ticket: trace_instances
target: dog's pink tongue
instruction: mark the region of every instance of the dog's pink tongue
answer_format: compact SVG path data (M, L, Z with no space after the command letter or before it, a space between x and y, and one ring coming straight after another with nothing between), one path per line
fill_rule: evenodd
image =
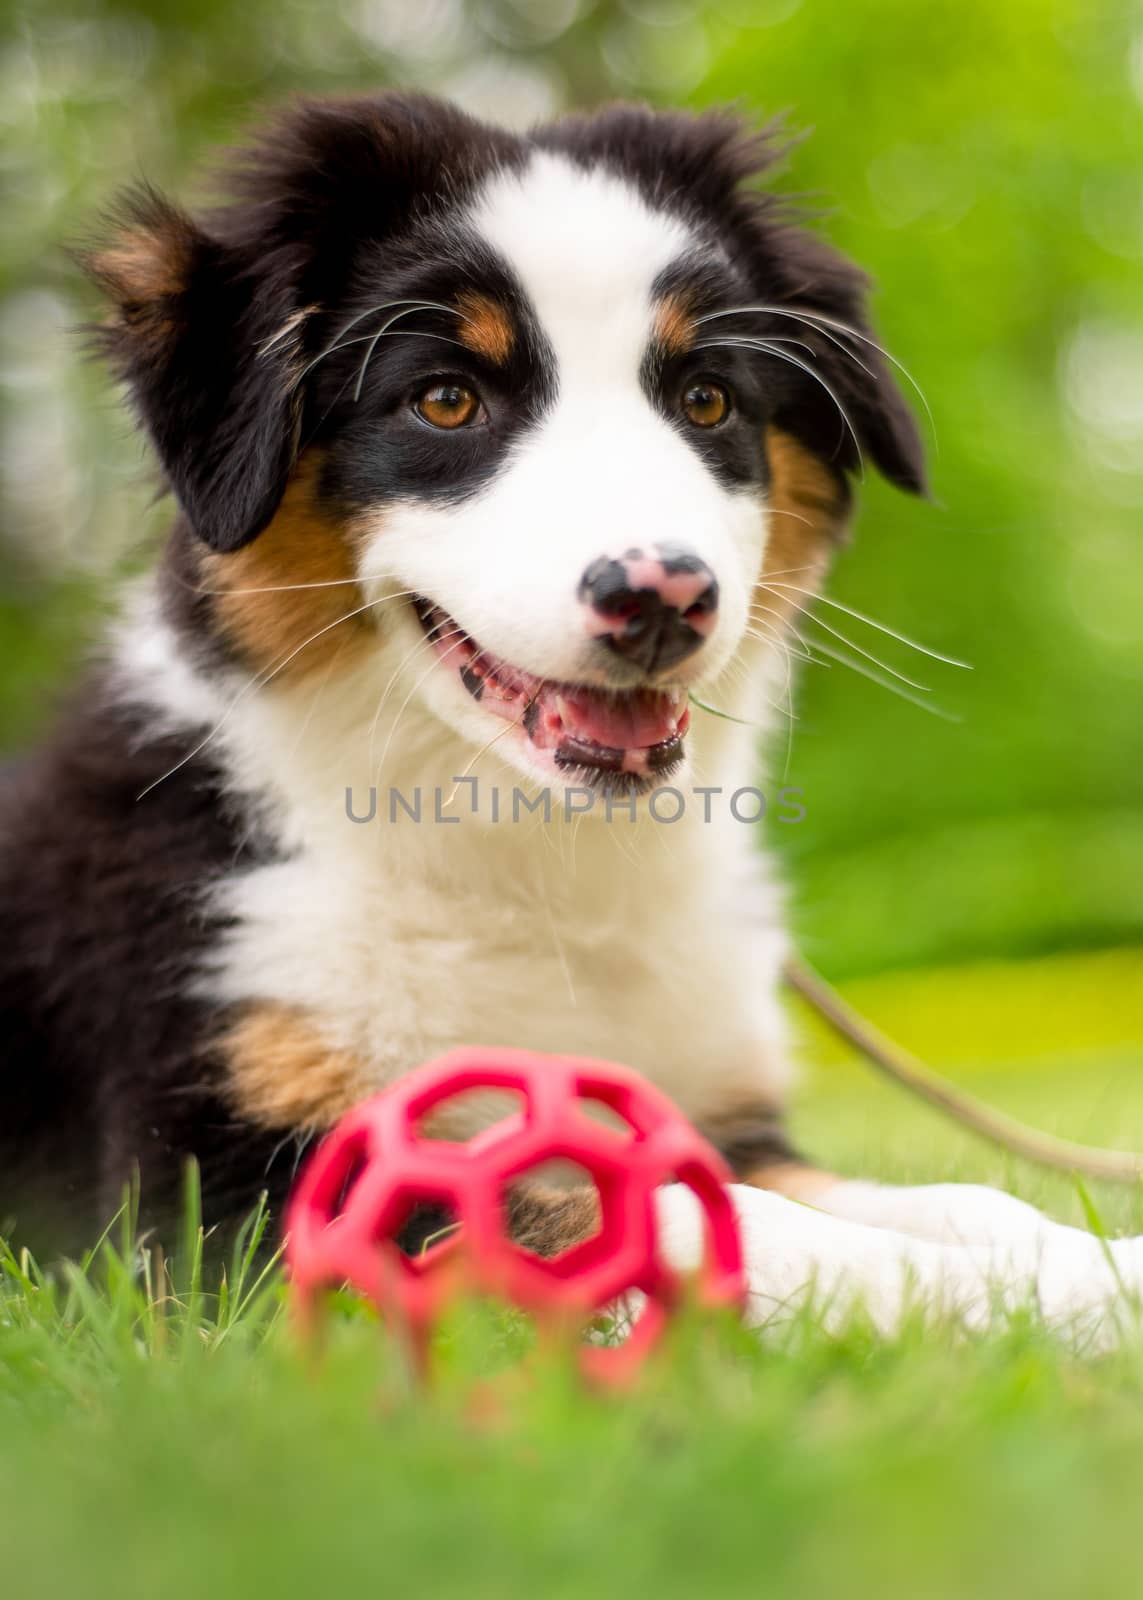
M679 732L681 720L686 709L686 695L681 691L640 690L617 696L606 691L584 688L568 689L559 690L558 709L566 733L605 747L628 750L648 748L673 738Z

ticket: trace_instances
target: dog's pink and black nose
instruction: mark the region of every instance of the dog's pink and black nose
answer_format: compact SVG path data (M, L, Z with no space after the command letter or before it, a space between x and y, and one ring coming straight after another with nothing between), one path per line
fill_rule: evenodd
M612 653L641 668L648 675L661 674L691 656L702 646L716 624L719 595L718 583L709 565L689 549L658 543L648 551L633 547L619 557L600 556L586 568L579 586L579 598L586 609L588 630Z

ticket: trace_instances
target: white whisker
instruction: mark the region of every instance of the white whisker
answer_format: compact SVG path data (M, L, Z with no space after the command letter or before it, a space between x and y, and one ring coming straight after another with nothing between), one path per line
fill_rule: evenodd
M354 404L359 401L367 369L377 344L383 338L405 337L410 338L425 338L447 343L459 348L465 348L460 340L445 335L426 331L408 330L399 330L395 333L389 332L385 329L374 335L362 360L353 394Z
M377 731L383 710L395 685L408 664L424 652L432 650L434 642L419 630L416 640L412 648L406 652L389 677L379 697L370 726L367 753L367 763L371 770L373 766L373 753ZM380 776L380 768L378 768L378 779Z
M943 663L966 670L972 670L971 664L935 650L853 608L847 606L827 596L786 583L780 583L775 586L780 589L788 589L828 605L846 614L926 656ZM763 586L768 586L770 580L766 579Z
M915 696L860 662L852 660L831 646L823 643L816 643L814 648L839 664L847 666L862 676L893 693L903 700L948 722L960 723L963 719L956 714L947 711L932 702Z
M713 321L721 318L765 312L786 317L800 323L832 344L876 382L876 373L837 337L805 316L790 311L772 307L751 306L747 307L733 308L720 312L712 313L696 321ZM788 342L783 340L773 342Z
M775 631L769 628L760 617L751 616L750 621L755 626L746 628L747 634L761 642L769 644L786 651L790 657L810 663L813 658L808 652L810 647L807 642L799 637L800 648L794 648ZM754 631L759 628L766 628L765 632Z
M787 641L775 633L771 642L781 651L784 671L784 705L774 708L786 717L785 757L783 767L783 782L787 781L792 758L794 722L799 719L793 710L793 676L792 653ZM755 619L758 627L764 630L764 635L753 634L754 637L770 638L772 631L767 625ZM812 663L815 658L799 653L800 658ZM774 705L767 695L767 702Z
M456 780L453 788L444 804L443 809L448 810L451 806L459 789L460 783L468 777L476 764L498 741L515 728L522 726L529 710L535 701L540 691L538 687L531 699L526 702L517 718L506 720L503 727L481 747L475 752L462 773Z
M457 636L454 643L450 645L431 661L429 667L410 688L405 698L398 709L381 754L377 767L378 779L383 775L388 752L406 710L417 692L436 667L444 662L454 652L467 642L467 635L457 626L454 630ZM440 642L440 638L427 642L434 647ZM441 638L448 638L447 632ZM370 750L370 763L372 763L372 755Z
M748 626L745 631L748 636L762 643L772 646L782 654L786 680L785 685L787 702L792 713L792 660L797 659L811 665L821 665L809 651L800 651L792 650L787 642L760 620L755 619L755 627Z
M784 515L799 521L810 528L814 526L812 519L788 509L775 507L767 505L766 510L768 515L775 516ZM798 571L807 569L794 569Z
M773 631L776 642L787 643L782 636L783 631L791 633L803 650L809 649L809 643L796 626L779 612L757 600L753 600L747 610L750 620L762 626L767 626L756 613L760 612L773 619L777 626ZM794 604L793 609L798 612L801 609ZM793 605L792 601L787 603Z
M291 651L267 673L258 676L251 680L230 703L219 720L199 743L170 768L142 790L136 797L136 802L140 801L161 783L178 771L209 745L225 725L239 704L252 692L265 687L307 647L342 624L382 603L389 596L383 596L353 609L318 630Z
M921 693L931 692L927 686L907 676L871 653L803 606L796 606L802 615L829 633L847 647L863 657L881 670Z
M747 349L754 349L770 354L804 372L816 381L831 398L853 441L858 460L860 476L864 479L864 459L856 429L849 415L832 385L810 365L766 340L734 337L697 344L695 350L725 346Z
M925 411L934 442L934 448L939 452L936 426L928 400L918 381L901 361L869 334L849 324L808 307L797 306L749 305L707 314L696 322L712 321L722 317L753 313L783 316L815 328L826 338L832 337L827 329L833 329L865 344L874 349L900 372L916 393ZM866 373L871 371L854 353L839 345Z
M775 577L801 573L815 570L815 565L811 563L799 566L776 570L772 572L763 571L762 575L763 581Z
M309 371L327 357L338 350L371 338L372 334L365 334L353 340L346 341L344 336L354 327L367 317L396 308L405 308L398 312L398 316L404 316L418 310L438 310L450 315L461 315L442 303L419 300L396 300L372 306L357 314L340 328L333 341L304 367L298 377L299 382L306 377ZM389 327L398 318L394 317L384 326Z
M188 583L184 580L178 579L191 594L203 597L221 597L231 595L240 595L296 592L346 586L357 586L377 580L377 576L367 574L334 580L317 580L306 583L254 586L207 588ZM396 592L383 597L389 599L411 596L417 592L410 589Z

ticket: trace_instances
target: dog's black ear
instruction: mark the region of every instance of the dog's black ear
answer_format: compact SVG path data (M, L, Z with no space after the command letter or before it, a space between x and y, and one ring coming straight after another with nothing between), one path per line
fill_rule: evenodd
M147 189L129 196L116 219L110 243L83 256L86 269L110 294L116 309L100 340L127 384L185 515L202 538L216 550L235 550L255 537L275 513L294 462L303 412L304 369L361 260L442 188L455 198L492 166L511 159L515 141L432 97L389 93L367 98L295 101L225 163L219 178L229 201L198 222Z
M796 139L790 137L780 117L759 131L732 114L715 111L696 116L622 108L598 120L595 141L621 154L628 167L640 173L648 192L659 198L667 181L692 213L709 221L720 240L731 241L736 265L745 271L756 303L778 307L770 332L802 343L784 346L791 378L798 359L813 370L793 381L787 410L774 421L801 441L838 474L851 473L867 458L896 486L914 493L926 493L924 451L914 418L871 326L867 306L869 282L863 272L804 224L798 211L786 197L755 185L784 161ZM745 334L758 332L757 320L734 325ZM662 152L669 151L669 180L663 178Z
M271 519L282 497L295 456L300 413L298 339L299 316L281 294L271 292L245 253L222 241L149 189L128 195L116 216L109 242L84 254L82 263L113 301L113 314L98 332L99 343L126 384L180 506L198 535L215 550L231 552L253 539Z
M895 370L872 329L867 308L869 281L862 271L814 233L784 224L767 229L767 264L759 289L789 311L785 336L798 338L809 350L791 346L792 352L819 376L807 375L795 414L776 420L823 457L850 471L867 459L895 486L918 495L927 493L924 449L913 413L900 390Z

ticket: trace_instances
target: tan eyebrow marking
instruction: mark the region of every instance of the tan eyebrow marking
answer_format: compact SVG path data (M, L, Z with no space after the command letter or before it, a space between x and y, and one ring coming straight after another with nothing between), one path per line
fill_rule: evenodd
M653 337L667 356L677 356L685 353L691 348L696 332L694 315L685 299L678 294L668 294L659 301L656 309L653 327Z
M465 290L458 296L457 305L462 317L458 332L459 340L471 351L496 365L502 365L510 358L515 345L515 330L507 309L489 296L477 291Z

